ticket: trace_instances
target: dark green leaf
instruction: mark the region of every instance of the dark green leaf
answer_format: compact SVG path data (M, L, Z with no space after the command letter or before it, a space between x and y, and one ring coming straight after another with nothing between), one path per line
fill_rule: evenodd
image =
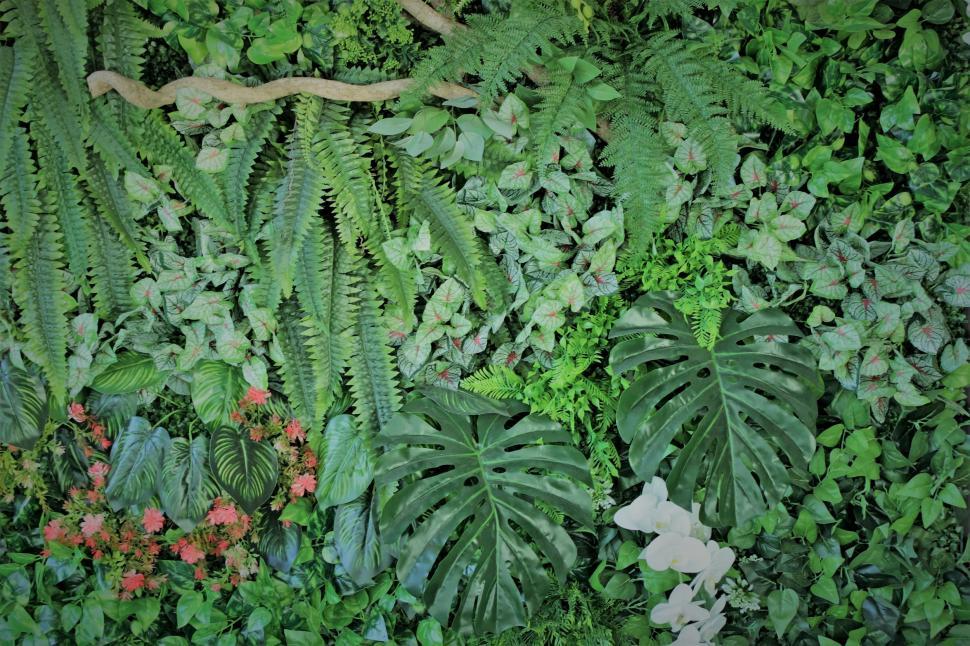
M171 442L168 432L163 428L153 428L152 424L142 417L133 417L112 446L111 457L111 465L105 494L115 508L144 504L154 495L163 457L169 448Z
M234 498L247 514L252 514L271 496L276 485L279 473L278 461L275 450L269 445L251 440L239 431L229 427L220 427L210 436L209 466L217 483Z
M365 431L356 425L351 415L339 415L330 420L323 435L323 449L316 493L318 505L322 508L348 503L360 496L373 479L373 460L369 439Z
M0 361L0 442L15 446L22 449L31 449L41 435L48 418L47 398L41 381L23 370L12 365L9 359L5 358Z
M166 374L158 370L151 356L133 352L123 352L117 356L116 361L103 370L93 381L92 388L97 391L104 394L123 394L135 392L144 389L153 389L163 384L166 379Z

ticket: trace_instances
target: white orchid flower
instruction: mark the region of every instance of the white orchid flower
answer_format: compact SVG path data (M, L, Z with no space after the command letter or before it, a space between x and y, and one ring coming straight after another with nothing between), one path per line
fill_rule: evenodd
M710 646L711 642L703 638L698 624L692 624L685 627L679 632L676 640L670 646Z
M667 501L663 501L657 506L652 515L652 531L659 534L666 533L678 533L684 535L689 535L691 531L691 520L689 512L674 503Z
M645 559L649 567L656 571L663 571L669 568L682 573L698 573L707 568L710 562L710 554L704 544L699 540L680 533L665 533L655 537L641 554L640 558Z
M657 624L670 624L673 631L677 632L689 623L703 621L709 617L709 611L693 601L694 592L688 584L680 584L671 591L666 602L662 602L653 608L650 615L650 620Z
M690 535L704 542L710 540L711 534L711 528L707 526L700 521L700 514L701 504L693 501L690 515L691 525Z
M723 595L717 599L709 612L711 615L698 626L699 636L705 642L713 642L714 638L727 623L727 619L723 612L727 602L727 597Z
M614 517L614 522L622 528L645 532L654 532L654 515L659 505L667 501L668 492L665 482L660 478L654 477L650 483L645 484L642 494L636 498L633 502L617 511Z
M693 583L695 590L702 585L707 592L713 596L716 592L716 586L731 568L735 560L735 552L728 547L720 547L716 541L709 541L706 547L709 557L709 564L698 574Z

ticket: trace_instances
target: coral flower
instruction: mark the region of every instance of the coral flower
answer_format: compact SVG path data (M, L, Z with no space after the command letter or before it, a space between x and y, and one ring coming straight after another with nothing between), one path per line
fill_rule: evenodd
M156 508L147 508L144 513L142 521L142 525L146 532L151 534L160 531L164 524L164 514Z
M87 417L83 405L73 401L68 407L68 415L73 421L80 422L86 421Z
M85 537L90 537L101 531L104 519L104 514L87 514L84 516L80 527L82 532Z
M131 571L122 578L122 588L128 592L133 592L145 586L145 575Z
M53 519L45 527L43 531L45 541L56 541L66 537L66 532L61 523L61 519Z
M286 435L287 435L291 442L298 441L304 441L306 438L306 433L298 419L292 419L285 428Z
M231 504L222 504L217 500L212 510L208 513L207 518L208 522L212 525L226 525L234 523L238 520L238 515L235 507Z
M291 486L291 492L298 497L302 497L305 493L314 491L317 485L315 476L311 474L302 474L296 478Z
M264 405L267 401L270 395L268 391L263 390L250 386L245 396L244 400L255 405Z
M180 551L180 556L183 561L189 564L194 564L205 557L205 552L194 545L188 544Z

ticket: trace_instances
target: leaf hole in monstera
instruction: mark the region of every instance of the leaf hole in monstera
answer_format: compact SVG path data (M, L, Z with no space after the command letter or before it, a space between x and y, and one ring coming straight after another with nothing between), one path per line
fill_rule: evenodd
M478 486L480 482L478 476L472 476L465 479L463 485L467 487L474 487Z

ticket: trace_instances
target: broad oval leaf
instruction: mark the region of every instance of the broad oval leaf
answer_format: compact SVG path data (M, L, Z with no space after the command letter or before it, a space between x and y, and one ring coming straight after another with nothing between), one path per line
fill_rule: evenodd
M323 508L351 502L363 493L372 480L374 471L372 452L367 434L355 424L353 416L344 414L334 417L328 423L323 436L323 447L316 494L318 505Z
M6 358L0 361L0 442L15 446L22 449L31 449L42 434L43 430L48 418L47 398L41 381L24 370L13 365Z
M190 441L185 438L177 438L173 440L162 464L158 491L163 510L170 519L185 532L191 532L205 516L216 494L216 487L206 464L208 453L208 442L205 436L196 436Z
M102 394L115 395L130 393L145 389L150 389L160 386L165 382L167 375L158 370L151 356L133 352L123 352L118 355L115 362L106 367L92 382L92 388Z
M245 380L241 369L221 361L208 360L199 362L194 371L191 392L194 407L201 420L207 425L214 426L227 423L231 412L235 410L245 391Z
M283 573L289 573L298 555L302 537L301 527L297 523L292 523L287 527L283 525L276 514L267 514L263 523L258 548L260 553L271 567Z
M279 473L278 459L273 448L266 444L253 441L235 429L223 426L213 432L210 438L210 449L209 462L212 473L216 481L243 509L248 514L253 514L271 495L276 485Z
M671 443L679 440L681 447L667 480L674 501L688 508L699 479L706 490L703 512L707 524L736 526L761 513L782 498L789 485L789 476L777 452L783 452L794 465L805 467L815 450L816 401L822 391L812 354L796 344L772 341L773 337L798 337L801 333L786 315L769 309L744 318L734 310L725 315L718 342L710 351L698 345L684 316L675 309L673 292L644 295L616 321L610 338L637 337L619 341L610 354L610 365L618 373L641 367L636 379L618 400L617 425L622 438L630 444L629 457L634 471L642 479L653 477Z
M584 525L592 525L591 499L580 483L590 483L587 461L573 446L569 434L547 418L530 416L518 419L511 414L491 411L473 417L465 413L471 402L428 388L424 397L410 403L385 426L378 438L388 448L379 460L378 483L404 482L382 509L381 528L386 545L403 544L397 566L398 577L413 594L422 595L432 615L444 624L454 608L453 626L462 633L495 633L526 623L528 612L534 611L541 602L548 586L547 563L561 582L576 559L576 548L566 529L535 508L538 503L562 512Z
M112 447L111 456L111 469L109 473L105 494L115 509L146 503L154 495L163 457L170 446L171 441L168 432L163 428L154 428L148 420L137 416L131 418L127 426L123 429Z
M373 486L351 502L338 506L335 511L333 527L334 537L334 547L340 560L341 565L353 581L359 586L369 585L375 576L385 567L386 553L382 548L381 537L379 529L378 499Z

